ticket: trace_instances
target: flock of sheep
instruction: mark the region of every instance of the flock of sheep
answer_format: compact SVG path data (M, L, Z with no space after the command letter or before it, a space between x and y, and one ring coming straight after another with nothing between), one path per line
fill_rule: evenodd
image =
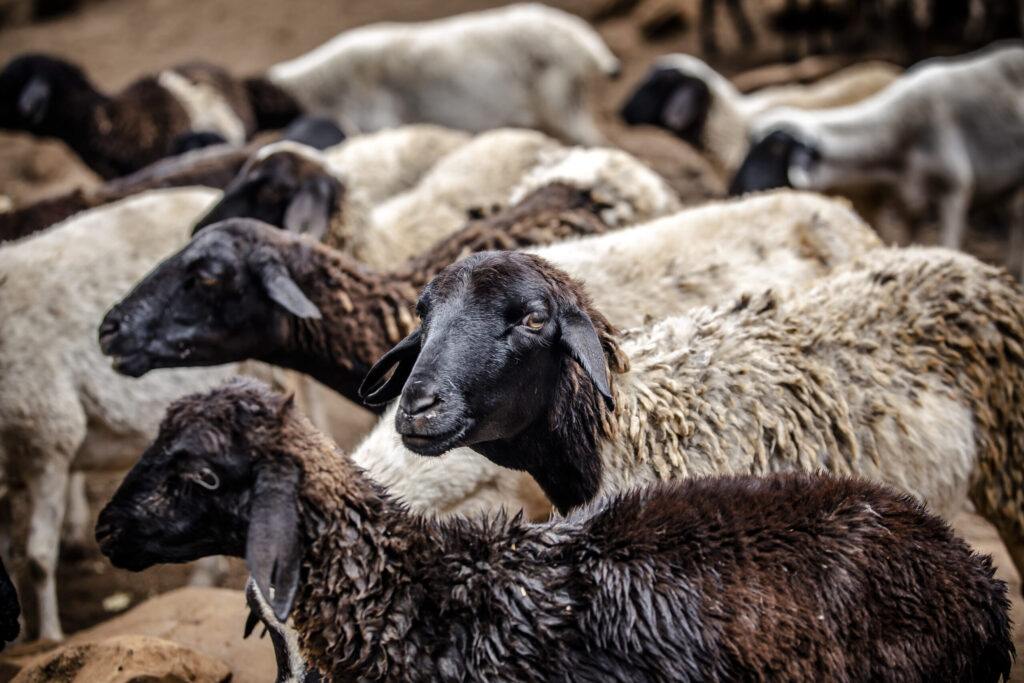
M108 183L0 213L0 479L4 496L24 489L30 514L24 556L38 603L39 636L61 639L55 576L60 542L98 543L113 565L130 569L208 558L198 571L217 572L216 554L244 557L251 573L246 598L273 636L281 681L368 679L1001 680L1013 661L1006 586L945 522L969 504L993 524L1024 574L1024 294L1013 276L959 252L970 215L994 205L1007 212L1015 268L1024 266L1024 46L1011 42L901 70L866 62L807 85L780 86L745 95L697 57L673 54L657 61L621 108L625 122L663 127L701 150L742 196L684 209L675 191L641 160L608 144L592 117L594 82L618 74L619 62L586 21L540 4L522 4L418 24L377 24L346 32L303 56L243 80L199 61L146 77L113 97L96 91L75 65L44 55L20 55L0 71L0 127L60 138ZM818 193L848 194L864 215L940 223L943 247L888 248L847 201ZM339 396L371 407L383 417L352 454L341 453L326 433ZM90 529L83 471L130 468L120 488ZM15 637L17 606L4 574L0 586L0 637ZM11 549L10 519L4 519L0 546Z

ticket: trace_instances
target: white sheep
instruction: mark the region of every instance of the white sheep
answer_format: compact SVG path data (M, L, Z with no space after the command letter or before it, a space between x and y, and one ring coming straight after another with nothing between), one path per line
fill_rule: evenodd
M115 373L96 345L96 331L106 309L158 262L186 243L190 223L221 194L202 187L148 192L83 213L48 230L0 248L0 318L4 319L0 340L0 485L22 482L27 489L30 513L26 553L39 606L39 636L61 639L55 582L59 538L68 492L79 506L85 503L79 483L69 489L69 475L73 470L128 468L151 437L167 404L185 390L211 387L242 368L238 365L160 372L138 381ZM271 368L257 374L271 380L281 372ZM73 516L82 524L80 508Z
M300 57L270 67L266 78L296 99L308 113L331 115L343 126L367 132L414 122L430 122L474 132L505 126L538 128L575 144L600 144L603 140L588 110L589 82L599 75L617 75L620 64L591 26L576 16L538 4L518 4L421 23L379 23L347 31Z
M649 124L665 128L691 144L706 155L719 171L731 175L741 164L748 148L748 126L753 118L776 107L793 107L803 109L819 109L847 105L865 98L885 87L899 76L901 69L885 62L866 62L853 65L809 84L791 84L771 86L744 95L727 79L698 57L685 54L671 54L656 59L644 80L633 92L621 113L630 125Z
M943 246L960 248L970 205L999 198L1020 188L1024 175L1024 45L1017 41L998 44L966 56L930 59L908 70L904 76L877 94L851 106L817 111L777 108L755 118L750 124L752 147L732 182L732 194L786 185L803 189L843 191L869 185L891 187L911 213L923 214L933 199L937 203Z

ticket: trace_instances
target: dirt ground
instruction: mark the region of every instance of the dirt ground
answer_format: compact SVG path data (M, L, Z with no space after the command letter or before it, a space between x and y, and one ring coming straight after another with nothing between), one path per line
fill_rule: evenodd
M298 55L343 30L377 20L421 20L505 3L498 0L358 0L340 1L309 0L91 0L73 14L42 23L0 30L0 63L26 50L55 53L80 63L101 89L115 92L140 75L199 57L223 65L239 75L254 73L278 61ZM628 90L637 82L654 57L673 51L700 52L692 29L654 43L643 40L633 16L617 16L597 25L613 51L624 60L623 78L600 87L598 107L601 125L613 141L642 157L663 173L691 204L723 193L723 183L691 148L660 131L624 129L614 117ZM191 570L190 566L163 566L138 574L113 569L92 545L79 559L63 559L59 575L61 618L68 633L108 618L113 612L184 583ZM8 196L18 205L80 185L98 182L96 177L58 142L0 133L0 195ZM978 551L994 554L999 573L1011 586L1014 622L1024 624L1020 581L993 529L977 517L964 514L956 522L958 528ZM758 51L743 49L729 29L722 30L722 42L727 56L711 63L729 75L771 61L766 55L780 46L762 42ZM1005 236L997 230L973 234L969 248L982 257L997 261L1005 254ZM121 475L91 474L87 491L95 514L117 486ZM605 2L563 0L551 3L590 18ZM231 563L227 586L242 587L246 571L240 560ZM887 240L906 241L906 233L883 234ZM1017 636L1018 651L1024 652L1024 627ZM698 0L678 0L693 10ZM353 444L360 434L352 432L345 441ZM919 239L931 241L934 235L925 232ZM1024 670L1013 679L1024 681Z

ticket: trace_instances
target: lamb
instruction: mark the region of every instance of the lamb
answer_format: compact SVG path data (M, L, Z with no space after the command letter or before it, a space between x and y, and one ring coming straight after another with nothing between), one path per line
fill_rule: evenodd
M864 99L885 87L899 76L900 68L884 62L865 62L848 67L808 85L791 84L768 87L746 95L739 92L731 82L697 57L684 54L670 54L656 60L641 84L636 88L622 109L622 118L630 125L646 124L659 126L673 133L707 155L719 171L731 176L740 167L747 150L747 128L753 118L766 111L784 106L806 109L819 109L846 105Z
M107 314L100 329L100 344L121 372L137 374L159 367L235 362L250 358L303 371L346 396L357 396L356 389L373 363L414 326L415 292L443 267L463 256L456 240L445 242L452 247L410 262L401 277L389 278L351 264L321 245L252 223L232 222L209 228L183 250L163 263ZM647 316L665 317L695 306L729 298L751 288L802 286L881 244L877 237L845 203L811 194L784 191L682 211L639 226L535 250L587 282L598 303L618 325L640 325ZM550 505L529 478L495 466L466 448L439 461L410 454L393 431L393 414L378 425L352 456L369 474L415 510L440 514L465 514L506 504L523 508L531 518L546 518ZM259 281L263 264L279 262L309 305L293 313L264 293ZM231 272L242 299L205 297L202 289L187 285L197 276L191 264L202 264L202 279ZM540 226L590 225L598 232L597 210L569 209ZM531 234L538 230L537 211L530 220L513 226L500 226L497 235ZM471 250L490 246L482 223L466 228Z
M408 123L429 122L474 133L505 126L536 128L574 144L597 145L604 141L589 112L590 82L601 76L617 76L621 65L591 26L577 16L530 2L419 23L378 23L347 31L298 58L272 66L266 73L267 80L296 99L307 113L332 115L343 128L347 126L367 133Z
M240 144L256 130L256 122L244 85L218 67L202 62L189 63L140 79L113 97L97 91L79 67L60 59L39 54L24 54L10 61L0 73L0 129L23 130L38 136L56 137L62 140L91 168L103 178L108 179L128 174L170 154L179 139L194 133L217 133L217 140Z
M556 141L533 131L503 129L482 134L467 143L462 137L450 138L443 129L432 128L416 133L407 144L396 145L393 160L379 150L376 140L360 145L358 137L328 158L286 142L264 148L226 190L224 198L196 224L195 231L230 217L252 217L294 232L306 232L372 266L389 267L423 250L464 225L469 210L478 206L504 205L520 177L540 162L540 152L557 147ZM441 155L432 157L419 153L427 145ZM409 159L419 159L419 173L413 171ZM397 182L401 177L414 183L407 188ZM408 166L398 178L390 171ZM445 136L436 143L439 132Z
M433 457L465 445L500 465L530 472L558 510L566 511L646 482L732 472L751 473L822 469L890 483L912 494L949 519L970 499L979 513L995 525L1019 570L1024 570L1024 426L1018 391L1024 381L1024 294L1008 274L955 251L922 249L878 249L837 270L809 290L784 296L766 291L636 328L620 336L594 307L578 283L539 257L513 252L483 252L443 270L424 290L416 307L422 324L370 370L360 391L373 405L401 396L394 425L406 448Z
M264 141L257 140L243 147L218 145L159 160L130 175L108 181L97 187L77 188L65 194L41 200L22 208L0 213L0 242L15 240L44 229L82 211L111 203L146 190L193 185L200 185L222 189L234 178L248 158L264 145ZM331 122L313 117L300 117L281 133L281 138L320 148L337 144L343 137L341 131Z
M991 558L975 554L945 523L908 496L869 482L800 473L694 479L624 493L579 514L536 526L501 514L490 518L442 522L416 516L394 500L293 409L289 400L251 381L236 381L210 392L181 399L169 410L159 433L102 512L95 533L103 551L117 567L139 571L159 562L178 562L224 550L247 559L259 591L281 621L291 616L306 660L329 680L660 680L950 680L997 681L1007 676L1013 655L1005 583L994 578Z
M956 58L936 58L917 65L889 87L857 104L828 110L809 111L781 108L769 111L750 122L752 147L729 187L733 194L787 185L798 188L842 191L846 188L869 185L895 186L899 198L911 213L923 214L931 197L936 197L944 247L960 248L970 204L991 201L1018 189L1024 176L1024 141L1024 45L1016 40Z
M174 370L133 381L114 373L97 349L95 334L104 310L159 261L188 240L188 226L220 193L211 189L191 188L148 192L85 213L46 232L0 248L0 350L0 485L23 483L30 504L26 555L39 608L39 636L61 639L55 584L59 534L65 511L69 472L80 469L127 468L153 435L165 407L184 390L206 388L241 370L239 366Z

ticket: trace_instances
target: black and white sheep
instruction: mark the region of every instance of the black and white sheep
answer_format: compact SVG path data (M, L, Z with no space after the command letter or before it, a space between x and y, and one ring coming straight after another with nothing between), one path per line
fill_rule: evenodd
M621 66L594 29L582 19L552 7L530 2L419 23L379 23L349 30L298 58L272 66L266 73L267 80L295 98L307 113L330 115L344 128L348 125L364 133L409 123L426 122L474 132L507 126L536 128L575 144L600 144L604 140L594 123L589 107L591 81L600 76L616 76Z
M138 571L160 562L181 562L221 551L245 557L260 592L280 620L292 617L304 658L329 680L754 680L966 680L993 683L1008 675L1013 655L1005 583L994 578L990 557L975 554L945 523L910 497L874 483L800 473L696 479L620 494L581 514L535 526L507 516L446 522L415 516L371 481L282 397L251 381L236 381L204 395L187 396L171 407L154 440L100 515L95 534L114 566Z
M244 85L220 68L203 62L192 62L137 80L120 93L110 96L96 90L80 68L62 59L38 54L26 54L13 59L0 72L0 128L62 139L91 168L104 178L113 178L133 172L165 156L214 142L243 143L256 129L256 120Z
M944 247L960 248L970 205L999 199L1019 189L1024 179L1024 46L1020 41L1001 43L963 57L930 59L908 70L903 77L873 96L851 106L816 111L776 108L754 118L750 125L751 148L729 187L732 194L783 186L824 191L883 185L891 187L910 213L924 214L933 198L937 205ZM1024 217L1018 217L1014 232L1024 231Z
M785 106L807 109L819 109L847 105L871 95L891 83L901 73L898 67L882 62L867 62L853 65L809 84L793 84L770 86L749 94L743 94L727 79L699 58L684 54L671 54L657 59L644 79L631 94L621 111L623 119L630 125L648 124L661 127L673 133L707 155L717 168L731 176L742 163L748 147L748 125L755 116L773 108Z
M351 398L371 365L415 325L414 311L416 291L466 250L477 250L512 239L535 240L544 231L600 232L598 216L606 208L564 188L550 188L522 202L519 223L500 222L501 214L482 219L396 272L376 273L319 244L252 222L235 221L211 227L177 254L164 262L107 314L101 329L101 346L123 372L142 373L156 367L235 362L251 358L303 371ZM875 235L844 202L787 190L683 211L639 226L540 248L534 251L586 281L600 308L619 326L639 325L649 316L660 318L757 288L802 286L882 244ZM410 454L394 432L392 418L380 423L352 455L361 466L415 510L446 515L507 505L528 510L531 516L545 516L550 508L529 478L498 467L466 449L448 455L443 462ZM293 310L275 299L265 282L281 271L308 303ZM198 280L222 279L219 296L209 296Z
M406 447L432 457L467 444L499 465L529 471L562 512L647 482L719 473L822 469L884 481L909 492L949 519L969 501L995 525L1019 569L1024 567L1024 414L1019 396L1024 383L1024 294L1009 275L959 252L936 249L875 249L801 292L748 294L720 305L644 325L619 336L576 281L538 257L514 252L477 253L441 272L422 293L417 309L423 324L372 368L361 390L372 404L401 396L394 424Z

